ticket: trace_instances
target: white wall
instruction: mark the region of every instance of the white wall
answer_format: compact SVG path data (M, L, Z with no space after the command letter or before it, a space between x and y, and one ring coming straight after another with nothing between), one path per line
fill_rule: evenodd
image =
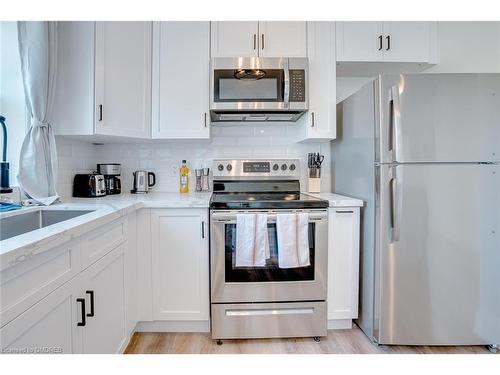
M58 174L57 191L63 201L71 198L72 194L73 179L75 174L80 173L88 173L96 169L97 159L97 146L90 143L62 137L56 135L56 141L58 156Z
M1 21L0 26L0 112L6 119L6 123L8 130L8 149L7 160L10 164L10 183L12 186L17 185L17 177L20 150L26 131L26 111L21 71L17 40L17 27L16 22L5 22ZM1 143L3 141L0 134Z
M68 150L73 140L58 137L58 149L62 171L58 191L66 200L71 194L71 174L83 168L95 168L96 162L117 162L122 164L122 181L123 191L129 192L132 187L132 171L139 169L144 169L152 171L157 174L157 184L153 191L166 192L177 192L179 188L178 170L182 159L186 159L191 170L192 174L190 179L191 191L194 191L194 168L212 167L212 159L219 158L297 158L302 159L301 168L301 189L307 189L307 152L320 152L325 155L325 159L322 177L322 191L330 191L330 142L301 144L295 142L292 128L298 124L269 124L263 125L247 124L235 125L212 126L212 139L205 141L156 141L133 143L111 143L100 146L91 145L89 150L80 145L77 149L78 156L73 150Z
M487 73L500 72L500 22L438 22L438 64L423 72L424 73ZM361 78L357 77L337 77L337 104L356 91L365 84L374 78L372 77Z

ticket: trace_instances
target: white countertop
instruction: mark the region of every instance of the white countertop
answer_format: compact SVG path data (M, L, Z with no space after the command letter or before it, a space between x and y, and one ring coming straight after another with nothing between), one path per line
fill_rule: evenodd
M305 194L329 201L329 207L363 207L364 203L362 200L334 193L306 193Z
M92 212L39 229L1 241L0 242L0 270L4 269L21 257L32 256L72 239L141 208L208 208L211 195L211 192L205 193L191 193L187 194L173 193L153 193L137 195L126 194L96 198L74 198L67 202L57 204L47 207L36 206L23 208L15 211L0 213L0 218L18 215L27 212L39 210L94 210Z
M32 256L72 239L141 208L209 208L211 192L205 193L190 193L186 194L174 193L125 194L95 198L74 198L67 202L62 203L47 207L28 207L18 210L4 213L0 213L0 218L18 215L22 213L41 209L56 210L93 210L93 212L71 219L1 241L0 242L0 270L4 269L21 257ZM330 202L330 207L344 207L363 206L363 201L353 198L332 193L310 194L311 195Z
M124 205L135 205L135 209L144 208L208 208L212 192L201 192L181 194L182 193L167 193L153 192L155 193L139 194L126 194L114 195L96 198L73 198L67 203L92 204L105 204L121 206Z

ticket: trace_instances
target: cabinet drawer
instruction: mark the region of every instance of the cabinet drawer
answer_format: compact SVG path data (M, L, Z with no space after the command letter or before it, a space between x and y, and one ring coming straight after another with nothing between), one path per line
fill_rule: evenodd
M81 339L78 324L81 312L77 307L76 300L79 289L80 280L77 276L61 286L0 329L0 349L5 353L25 353L29 354L48 353L81 353Z
M296 303L263 303L241 304L212 304L212 321L211 330L213 339L250 338L257 338L319 336L327 336L327 321L326 316L327 312L326 302L298 302Z
M113 222L93 231L82 238L82 268L84 269L98 260L115 248L121 244L126 240L126 222L120 219Z
M0 323L2 327L17 316L25 311L54 290L77 274L81 269L79 246L79 241L69 241L52 249L33 256L26 255L18 258L17 263L1 272L0 277Z

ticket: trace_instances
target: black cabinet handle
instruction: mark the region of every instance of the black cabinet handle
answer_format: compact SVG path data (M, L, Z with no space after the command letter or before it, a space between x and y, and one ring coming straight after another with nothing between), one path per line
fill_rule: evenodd
M201 225L202 235L203 240L205 237L205 223L206 222L202 221Z
M89 291L85 291L87 292L85 293L90 295L90 312L85 315L88 317L94 317L94 291L87 290Z
M386 35L387 45L386 51L390 50L391 46L390 41L390 35L388 35L387 37Z
M257 35L255 34L253 34L253 48L255 51L256 47L256 41Z
M76 301L81 304L81 322L79 322L78 321L77 326L85 326L86 324L85 304L85 299L83 298L77 298Z
M98 107L98 121L102 121L103 117L103 107L101 103Z
M379 51L382 50L383 46L383 36L381 35L380 34L378 38L379 40L379 47L378 49Z
M261 36L262 43L261 47L262 51L265 47L265 37L263 33Z

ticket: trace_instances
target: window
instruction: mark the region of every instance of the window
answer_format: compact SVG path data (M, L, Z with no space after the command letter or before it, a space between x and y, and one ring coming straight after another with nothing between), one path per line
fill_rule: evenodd
M8 134L7 155L7 160L10 164L10 182L11 186L17 185L17 175L20 151L26 132L26 111L24 94L18 45L17 26L16 22L6 22L2 21L0 24L0 113L6 118L6 122ZM1 145L3 142L1 132L0 134Z

